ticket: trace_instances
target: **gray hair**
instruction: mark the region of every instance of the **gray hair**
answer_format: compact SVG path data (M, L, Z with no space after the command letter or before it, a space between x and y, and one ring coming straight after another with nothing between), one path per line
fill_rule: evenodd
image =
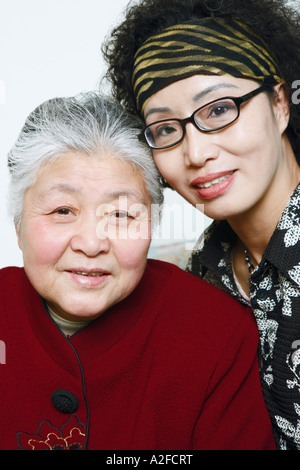
M163 196L160 176L152 158L149 148L137 138L141 131L141 123L137 118L128 114L116 103L107 97L98 93L90 92L73 97L65 98L55 98L47 101L36 108L28 117L20 133L16 142L8 155L8 163L11 179L9 189L9 209L16 223L20 223L25 192L33 182L42 164L63 156L72 151L81 152L87 155L96 155L107 151L115 157L132 164L142 174L154 208L159 208L163 201ZM153 226L158 222L160 211L152 211Z

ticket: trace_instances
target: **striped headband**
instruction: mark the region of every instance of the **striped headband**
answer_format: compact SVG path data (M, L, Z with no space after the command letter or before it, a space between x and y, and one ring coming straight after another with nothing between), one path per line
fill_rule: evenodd
M196 74L209 75L221 75L228 74L237 78L245 78L263 81L267 78L271 77L275 83L282 81L279 67L269 51L265 42L252 31L249 27L234 20L225 20L214 17L195 20L167 28L159 34L148 39L136 52L132 80L137 107L140 113L143 113L144 107L149 98L158 91L174 82Z

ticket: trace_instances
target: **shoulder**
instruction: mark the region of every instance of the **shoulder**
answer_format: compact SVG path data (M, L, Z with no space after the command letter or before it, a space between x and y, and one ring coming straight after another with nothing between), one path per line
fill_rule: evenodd
M0 269L0 320L2 333L6 331L12 321L14 322L20 312L23 299L23 287L26 276L23 268L11 267Z
M24 286L28 291L29 287L32 289L25 272L24 268L14 267L6 267L1 269L0 270L0 301L3 301L8 298L11 299L21 298L23 295Z
M4 285L3 286L3 282L9 283L13 283L19 280L24 279L25 275L24 268L14 267L15 266L11 266L0 269L0 280L2 281L0 285L0 289L2 287L8 287Z
M179 295L186 300L191 297L193 299L198 298L200 293L203 297L202 301L214 298L218 301L226 301L232 304L237 303L226 293L200 278L190 273L183 270L175 265L164 261L152 260L148 260L147 269L148 274L156 278L160 278L163 283L160 288L169 289L173 291L175 296ZM176 292L174 289L176 285Z
M210 325L217 321L223 324L229 323L234 324L242 322L250 322L254 324L254 318L249 309L240 303L227 293L202 279L177 267L177 266L162 261L148 260L148 269L153 277L159 279L160 303L166 303L174 308L174 314L181 315L183 308L186 316L194 319L200 316L202 321L207 321Z
M166 344L170 349L170 342L176 346L177 354L182 356L188 361L194 354L198 355L197 364L201 363L214 364L219 361L222 355L227 358L229 362L236 360L238 354L242 351L246 351L249 356L254 357L257 351L259 336L254 316L250 308L246 307L222 290L193 275L182 270L176 266L164 262L156 261L149 264L151 271L159 273L160 280L159 285L159 290L152 290L150 285L146 299L147 305L147 315L155 317L154 322L158 331L163 331Z

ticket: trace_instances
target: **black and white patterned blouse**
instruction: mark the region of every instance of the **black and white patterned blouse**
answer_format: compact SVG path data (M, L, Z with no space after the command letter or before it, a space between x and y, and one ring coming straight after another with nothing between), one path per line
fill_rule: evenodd
M228 292L238 300L252 308L256 319L260 336L260 348L259 355L262 387L266 404L272 421L274 434L278 448L284 450L300 449L300 183L290 199L283 213L258 266L252 273L250 280L250 299L245 299L236 283L232 267L231 253L236 236L226 221L214 221L208 228L198 242L188 263L187 270Z

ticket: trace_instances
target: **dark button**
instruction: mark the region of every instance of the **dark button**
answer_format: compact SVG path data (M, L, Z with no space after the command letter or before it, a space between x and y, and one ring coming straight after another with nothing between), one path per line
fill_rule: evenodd
M51 397L51 401L54 407L59 411L63 413L71 413L75 412L78 408L79 405L77 397L71 392L66 390L61 389L53 392Z
M257 300L264 301L269 297L270 293L271 292L265 289L261 289L257 291L256 296Z

